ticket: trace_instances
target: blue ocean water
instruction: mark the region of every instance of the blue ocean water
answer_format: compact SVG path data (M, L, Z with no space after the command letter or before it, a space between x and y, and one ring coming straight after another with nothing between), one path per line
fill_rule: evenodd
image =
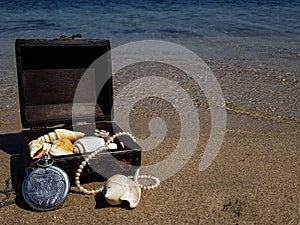
M192 37L209 37L232 36L246 37L253 36L300 36L300 0L219 0L215 1L209 0L156 0L134 1L114 0L110 1L98 0L0 0L0 38L55 38L62 34L80 33L87 38L108 38L143 39L141 38L153 39L158 38L162 39Z

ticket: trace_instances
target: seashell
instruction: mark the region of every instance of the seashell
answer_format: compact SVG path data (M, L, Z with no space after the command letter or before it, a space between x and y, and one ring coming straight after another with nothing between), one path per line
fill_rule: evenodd
M95 129L95 135L99 137L104 138L106 141L110 136L110 135L108 131L104 130Z
M74 153L81 153L92 152L96 150L100 147L104 145L105 143L104 139L102 138L97 137L93 136L88 136L79 139L74 142Z
M42 148L34 154L35 155L31 158L34 159L41 158L44 154L48 154L50 149L52 145L48 143L43 143Z
M108 146L109 149L117 149L118 148L116 143L110 143Z
M51 132L42 136L41 136L36 140L42 141L40 142L52 143L56 140L62 139L65 138L69 139L70 141L74 141L78 139L83 137L85 134L81 132L66 130L68 129L57 129L53 131L55 132Z
M138 204L140 200L141 196L141 189L137 184L137 183L132 180L128 177L120 174L116 174L108 179L104 187L103 192L104 199L110 204L113 205L119 205L124 201L130 202L129 203L129 207L131 208L135 208Z
M43 141L41 142L51 143L58 139L58 138L55 132L51 132L49 133L44 135L38 138L38 140Z
M49 133L48 134L48 135L50 142L55 142L53 141L57 140L57 136L55 132L51 132Z
M53 132L55 132L59 140L60 139L66 138L69 139L70 141L74 141L78 139L83 137L85 134L81 132L67 130L65 129L57 129Z
M47 143L43 143L43 149L45 152L45 154L48 154L52 146L52 144Z
M28 145L29 145L30 155L32 159L37 153L39 151L43 148L43 142L39 140L35 140L31 141Z
M73 149L74 151L74 148L72 142L67 138L63 138L55 141L54 142L49 151L49 154L52 156L58 156L63 155L74 154Z

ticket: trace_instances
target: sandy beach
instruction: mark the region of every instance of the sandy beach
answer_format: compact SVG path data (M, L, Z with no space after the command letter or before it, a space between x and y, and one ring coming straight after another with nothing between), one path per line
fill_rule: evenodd
M298 0L272 1L251 0L241 1L178 1L115 1L12 0L0 2L0 207L4 197L5 181L11 177L15 191L10 198L16 202L0 208L0 225L27 224L33 225L82 224L146 224L247 225L300 225L300 37L300 5ZM23 154L24 150L23 139L24 129L21 121L15 51L15 39L56 39L63 35L70 36L81 33L83 39L110 39L112 49L127 43L132 43L119 62L113 61L116 65L123 65L122 59L134 62L118 71L113 78L114 100L139 99L143 87L152 88L161 87L158 78L173 82L160 89L179 87L184 93L174 92L165 99L151 96L137 101L128 115L132 134L140 140L146 139L154 133L166 132L160 144L148 143L157 146L152 150L142 152L142 174L161 177L170 170L185 163L183 167L167 179L163 180L158 188L151 190L143 190L140 204L133 210L123 206L109 206L100 193L93 195L81 194L73 185L61 209L45 212L37 212L30 209L23 200L19 190L25 170ZM137 41L163 41L181 46L202 59L194 61L181 51L175 53L160 47L149 63L147 54L135 49ZM211 132L218 123L226 123L225 135L218 153L210 165L203 172L198 169L208 145L215 146L219 139L210 139L212 133L218 135L223 131ZM221 90L226 104L214 106L209 104L213 98L208 99L206 93L216 93L216 86L212 86L196 65L201 60L208 66ZM153 174L144 167L158 163L171 156L180 142L182 127L185 135L181 149L182 156L176 155L176 160ZM156 59L162 56L169 60L179 56L181 65L195 72L196 76L190 77L179 67L158 63ZM226 110L227 119L216 122L211 115L212 110ZM182 122L182 118L189 118L190 126L200 122L200 130L193 133ZM151 132L152 118L160 117L161 130ZM99 188L104 182L84 183L85 188ZM178 111L175 104L185 105L192 102L193 108L185 107ZM134 81L151 76L156 79L148 79L146 83ZM189 146L199 134L195 147L190 150ZM115 105L115 113L124 106ZM141 63L134 63L143 58L147 58ZM202 88L197 81L204 82Z
M192 98L197 106L201 125L200 140L191 159L180 171L170 178L162 182L158 189L142 191L142 198L138 207L132 210L122 207L113 207L105 203L101 194L93 195L79 194L73 186L61 209L47 212L35 212L31 210L21 201L20 197L16 197L16 203L0 209L0 223L4 225L13 224L153 224L260 224L299 224L300 220L300 166L299 139L300 133L299 110L299 103L291 104L294 108L286 108L282 102L273 97L274 105L280 106L276 109L262 107L267 104L261 104L260 100L269 98L268 93L262 97L259 93L264 87L255 86L253 76L268 73L263 68L259 71L245 65L245 60L232 63L223 63L217 60L207 60L207 64L211 67L220 83L227 103L227 126L224 141L219 153L211 165L206 170L199 172L198 167L208 139L210 130L210 113L205 100L201 94L191 91ZM17 86L15 82L11 88L10 100L2 99L0 127L0 189L5 188L5 180L12 176L11 170L22 172L22 149L20 145L22 128L18 103ZM132 113L134 135L142 139L149 135L148 124L150 118L157 114L163 115L170 131L162 143L155 150L144 152L142 156L142 165L152 164L166 157L176 145L180 124L171 122L178 116L172 107L164 102L154 100L151 111L146 103L141 102ZM292 100L299 100L299 82L283 80L271 80L276 83L274 89L283 87L288 84ZM127 83L125 74L134 74L126 69L116 77L114 89L117 93L120 88ZM243 86L245 80L251 80L247 87L251 90L253 84L257 89L247 92ZM104 184L95 182L85 186L95 188ZM161 73L164 69L153 65L152 70ZM244 99L239 101L241 90L245 93ZM252 102L241 101L253 97ZM292 58L297 63L299 68L299 58ZM3 90L1 96L8 95ZM290 112L282 116L281 112Z

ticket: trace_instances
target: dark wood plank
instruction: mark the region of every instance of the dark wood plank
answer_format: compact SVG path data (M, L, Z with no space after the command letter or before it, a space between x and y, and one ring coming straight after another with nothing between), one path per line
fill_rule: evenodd
M20 62L20 65L23 70L30 69L55 69L88 68L90 64L110 49L109 41L78 41L46 40L28 39L30 40L16 40L16 47L19 49L18 53L22 59Z
M85 71L84 69L51 69L45 70L26 70L22 71L23 89L23 95L25 107L28 105L44 105L51 104L72 103L77 86L81 78ZM84 89L86 89L86 92L82 92L78 98L79 102L96 102L95 83L95 76L88 76L87 79L81 80L81 84Z
M62 123L67 120L68 121L72 121L72 110L73 104L71 103L67 103L65 104L60 104L29 106L25 107L26 122L31 123L42 123L46 124L55 121L57 124ZM81 103L76 109L76 114L74 115L74 120L82 120L90 118L97 118L103 116L103 113L97 104L95 107L95 103Z

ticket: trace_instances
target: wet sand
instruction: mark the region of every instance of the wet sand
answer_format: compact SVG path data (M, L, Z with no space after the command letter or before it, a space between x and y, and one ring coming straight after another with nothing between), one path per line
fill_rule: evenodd
M48 212L35 212L29 209L21 201L0 209L0 224L7 224L185 224L299 224L300 220L300 155L299 151L300 141L300 130L299 115L297 99L299 99L299 83L291 81L271 79L277 86L270 89L260 86L251 79L256 73L258 77L268 71L264 70L258 71L245 66L240 62L239 66L226 64L222 64L217 61L207 61L214 71L220 83L227 103L227 126L224 141L219 153L211 165L206 170L199 172L198 167L209 137L210 125L209 109L202 93L190 91L193 99L198 108L201 125L200 141L190 161L177 173L169 179L162 182L158 189L142 191L142 199L137 208L130 210L123 207L112 207L106 204L100 194L95 195L84 195L76 192L76 188L72 187L66 201L60 209ZM10 177L12 169L20 159L20 149L18 143L22 129L17 100L16 84L13 84L11 97L10 101L1 100L7 103L1 109L0 132L0 189L4 188L6 179ZM165 102L161 102L154 99L153 105L157 104L157 110L149 110L147 103L141 103L132 113L133 129L135 135L143 139L149 135L148 122L156 113L162 114L170 131L163 142L157 149L143 153L142 160L143 165L153 164L166 157L176 145L181 124L172 122L178 116L172 107ZM262 102L272 95L271 91L261 96L262 90L277 90L285 86L289 82L288 91L282 94L290 94L291 108L287 108L287 103L269 98L268 104ZM121 76L130 72L125 70L116 79L115 86L116 94L121 86L127 83L126 78ZM102 183L91 183L88 187L98 187ZM245 79L253 82L243 86ZM276 109L272 109L272 105L277 105ZM252 83L256 89L251 89ZM247 101L253 97L251 102ZM154 70L159 69L153 66Z

